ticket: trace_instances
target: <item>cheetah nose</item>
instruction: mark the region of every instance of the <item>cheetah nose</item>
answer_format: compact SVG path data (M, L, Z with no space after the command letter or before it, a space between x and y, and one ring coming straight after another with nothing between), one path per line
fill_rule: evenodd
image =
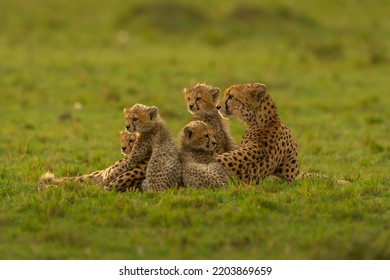
M126 149L126 147L121 147L122 151L125 151Z
M216 146L217 142L215 141L213 141L212 144L214 146Z
M188 106L190 110L192 110L194 106L195 105L190 105Z
M217 110L220 110L222 108L220 107L222 106L218 105L216 106Z
M130 126L125 126L126 130L129 130Z

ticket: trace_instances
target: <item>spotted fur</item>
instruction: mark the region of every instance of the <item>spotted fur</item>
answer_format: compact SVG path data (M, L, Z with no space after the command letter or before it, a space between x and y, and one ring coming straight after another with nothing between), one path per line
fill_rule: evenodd
M212 126L215 132L215 136L217 141L217 145L215 149L216 154L234 150L238 148L238 146L233 139L229 131L226 121L221 116L216 108L216 104L220 93L220 88L210 86L203 83L201 84L197 84L192 87L183 89L183 91L188 110L192 115L194 120L198 120L203 121Z
M125 156L131 155L130 154L134 146L135 141L137 140L138 134L136 133L130 133L124 130L123 129L120 133L120 137L121 153Z
M137 132L139 135L133 149L128 157L105 174L103 180L105 184L109 185L108 189L113 187L121 189L123 184L132 184L132 180L128 175L129 171L132 175L134 169L149 160L145 172L145 178L142 183L141 187L143 191L161 191L179 184L181 180L181 167L177 150L169 131L159 114L156 106L149 107L141 104L137 104L130 108L125 108L124 112L125 126L127 131L131 133Z
M228 171L246 183L256 182L270 175L274 175L290 182L299 174L297 152L297 145L291 134L289 129L280 121L275 104L271 97L268 93L265 84L253 83L251 84L239 84L228 87L224 92L224 97L217 103L217 108L222 116L227 118L235 116L246 123L248 127L242 138L239 148L236 150L224 153L216 156L217 161L221 163Z
M107 189L115 189L119 191L134 190L140 188L143 178L145 177L143 173L146 168L146 162L138 165L132 172L132 174L128 174L129 177L132 177L132 181L128 184L117 189L112 183L107 185L103 184L103 177L110 169L115 168L115 165L120 165L127 158L123 158L118 161L113 165L106 168L106 169L95 171L91 173L84 175L79 176L67 177L55 178L55 175L49 172L46 173L40 177L39 184L40 187L44 186L48 184L53 185L58 185L63 184L67 182L81 182L79 183L90 182L104 187ZM125 131L121 131L120 135L121 153L127 156L129 155L134 146L134 143L138 135L135 133L129 133Z
M196 188L213 186L216 187L226 188L228 185L227 180L231 175L214 159L215 150L217 143L214 130L207 124L201 121L191 121L182 131L180 137L181 150L180 151L180 159L182 164L183 182L184 185Z

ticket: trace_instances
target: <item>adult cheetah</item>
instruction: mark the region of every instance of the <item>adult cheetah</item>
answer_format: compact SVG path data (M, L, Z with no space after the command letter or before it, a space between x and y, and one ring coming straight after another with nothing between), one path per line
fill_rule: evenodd
M189 88L185 88L183 91L188 111L192 114L194 120L204 121L212 126L215 132L215 136L217 141L217 145L215 149L216 154L218 154L234 150L238 148L238 146L233 139L229 131L226 121L221 116L216 108L217 101L220 94L220 89L216 87L213 87L203 83L199 83Z
M221 163L228 171L246 183L257 182L270 175L274 175L290 182L299 175L297 152L297 145L291 134L289 129L281 122L277 113L276 107L264 84L256 83L249 83L245 84L232 85L225 90L223 98L219 101L216 107L222 116L227 118L235 116L246 123L248 127L243 136L238 150L227 152L216 156L217 161Z
M228 185L227 180L231 177L230 173L225 170L214 158L215 150L217 144L214 131L208 124L202 121L193 121L186 125L183 129L180 136L180 141L181 149L179 154L182 165L182 176L184 185L196 188L213 186L216 187L226 188Z
M125 126L127 131L131 133L140 133L129 156L119 164L104 174L103 183L108 183L110 187L121 188L122 184L131 184L131 179L126 174L133 171L139 164L143 164L148 160L145 177L142 183L142 191L162 191L170 187L180 184L181 180L181 167L177 150L170 133L165 123L159 115L157 107L154 106L150 107L140 104L135 104L133 107L124 109Z

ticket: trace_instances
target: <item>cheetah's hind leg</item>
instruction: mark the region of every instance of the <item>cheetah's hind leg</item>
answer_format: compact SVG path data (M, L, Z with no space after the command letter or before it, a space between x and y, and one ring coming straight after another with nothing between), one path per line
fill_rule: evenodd
M114 190L118 192L133 191L142 191L141 186L143 181L144 181L146 174L146 169L147 165L145 164L139 164L134 168L118 176L107 185L103 187L107 191L109 191Z

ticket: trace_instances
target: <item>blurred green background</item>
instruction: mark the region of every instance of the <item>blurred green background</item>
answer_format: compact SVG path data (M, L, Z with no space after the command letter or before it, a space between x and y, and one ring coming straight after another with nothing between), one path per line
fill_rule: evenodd
M308 243L301 247L292 245L290 237L280 237L274 231L270 234L280 246L276 249L269 244L266 256L256 250L250 253L252 258L339 257L366 258L388 255L379 250L390 238L385 233L389 226L385 218L389 217L390 105L389 85L390 61L390 1L335 0L321 1L286 0L264 1L183 1L129 1L1 0L0 5L0 169L2 212L0 222L6 230L0 236L4 258L67 257L66 253L57 255L39 247L23 255L20 248L10 250L12 242L41 243L28 234L38 236L48 230L34 214L43 210L44 220L58 217L51 203L69 195L75 199L94 199L91 193L81 193L73 197L68 191L55 195L37 193L35 187L39 176L48 169L59 176L81 174L106 167L121 157L119 151L118 133L123 127L122 109L137 103L158 106L174 137L192 117L186 112L182 89L201 81L223 89L234 83L259 82L266 84L277 105L282 120L291 130L298 143L301 168L352 181L354 185L339 197L358 200L341 207L354 218L357 205L370 201L357 217L360 229L370 226L359 222L373 215L378 219L371 223L373 228L354 244L362 244L361 249L375 236L380 241L364 254L357 253L341 239L335 254L326 249L328 242L340 233L335 232L317 233L319 251L313 251ZM292 187L267 182L258 186L265 198L286 206L293 217L300 208L289 204L290 189L299 197L305 197L299 184ZM187 252L186 257L236 257L243 258L245 254L233 241L232 249L213 256L213 251ZM246 127L234 118L230 123L234 138L238 141ZM135 253L136 257L184 257L178 253L159 254L152 250L148 256ZM320 214L333 205L339 195L322 200L325 206L317 210ZM98 257L128 257L103 248ZM74 220L70 219L62 228L65 232L73 227ZM342 213L339 218L334 226L342 228L345 223ZM184 199L204 201L191 192ZM96 255L82 251L77 257L91 258ZM134 200L148 201L149 197L130 196ZM109 199L122 204L123 195L118 195L118 202L110 194ZM111 216L98 213L110 225ZM251 234L247 246L257 246ZM269 198L271 192L287 199ZM101 196L103 210L110 205ZM218 208L226 203L220 203L205 208ZM318 202L310 200L309 204L315 209ZM352 235L357 229L352 226L347 231ZM166 194L168 203L175 194ZM323 229L327 228L329 220L325 219ZM76 242L76 247L90 246ZM310 233L315 224L307 225ZM26 218L32 225L26 227ZM94 215L87 210L84 215ZM367 209L376 209L374 214Z
M277 104L284 122L292 129L304 154L320 153L330 145L337 157L339 150L353 150L353 154L360 155L367 147L367 152L388 150L388 123L390 99L388 91L390 24L387 19L389 1L368 2L355 0L333 1L213 1L190 3L186 1L33 1L3 0L0 4L1 111L5 125L1 149L8 150L3 141L14 138L25 129L26 136L39 131L40 138L50 137L51 126L59 137L100 137L104 139L90 139L90 150L101 148L105 151L117 143L113 139L121 128L122 108L138 102L158 106L175 134L190 118L185 109L181 94L183 88L198 82L206 82L222 89L234 83L261 82L266 83ZM244 128L233 121L232 129L238 141ZM75 103L81 103L83 111L72 112ZM359 157L352 157L347 162L359 161ZM45 145L52 152L58 148ZM72 125L60 120L73 120Z

